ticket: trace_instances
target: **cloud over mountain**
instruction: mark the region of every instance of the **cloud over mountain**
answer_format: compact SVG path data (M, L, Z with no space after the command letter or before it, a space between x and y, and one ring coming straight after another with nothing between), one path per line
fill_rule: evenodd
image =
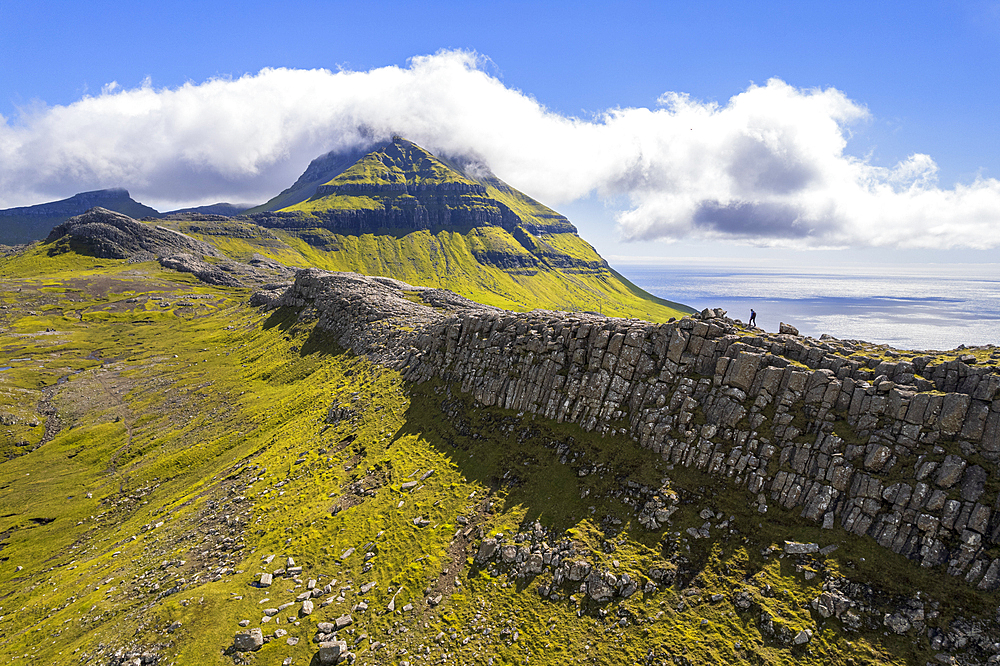
M236 79L218 79L161 90L147 84L130 90L111 83L100 93L66 106L32 106L15 119L0 119L0 207L61 198L82 190L126 186L136 198L161 208L217 201L263 201L293 181L309 161L324 151L354 148L397 132L436 153L480 157L504 180L553 206L595 193L623 204L617 220L622 236L631 239L720 238L763 244L827 247L853 245L986 248L1000 246L1000 181L987 179L941 188L931 156L917 154L889 169L845 153L851 124L868 118L867 110L836 89L798 89L776 79L751 87L722 104L700 102L678 93L665 93L654 108L616 108L591 118L572 118L548 110L535 99L488 74L479 56L458 50L413 58L406 67L386 67L365 72L270 69Z

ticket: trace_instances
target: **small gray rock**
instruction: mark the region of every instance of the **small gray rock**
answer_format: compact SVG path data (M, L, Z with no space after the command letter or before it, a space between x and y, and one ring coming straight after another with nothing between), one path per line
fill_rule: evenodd
M805 543L786 541L784 547L784 552L787 554L809 554L818 552L820 550L818 544L814 543Z

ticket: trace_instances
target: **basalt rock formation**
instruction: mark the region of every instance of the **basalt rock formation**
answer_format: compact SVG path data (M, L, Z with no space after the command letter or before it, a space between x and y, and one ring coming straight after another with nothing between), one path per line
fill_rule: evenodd
M996 366L980 367L970 357L937 363L927 356L901 361L879 360L856 353L862 343L749 330L716 309L664 324L549 311L510 313L390 280L305 270L283 294L257 297L267 307L307 308L318 318L316 326L336 336L340 344L399 371L412 383L441 378L483 404L578 424L588 431L626 435L672 464L696 468L751 491L762 514L772 501L826 527L869 536L882 546L928 567L939 566L982 591L1000 587L1000 560L990 554L1000 542L1000 498L995 480L1000 459L1000 378ZM639 520L652 529L658 526L654 506Z

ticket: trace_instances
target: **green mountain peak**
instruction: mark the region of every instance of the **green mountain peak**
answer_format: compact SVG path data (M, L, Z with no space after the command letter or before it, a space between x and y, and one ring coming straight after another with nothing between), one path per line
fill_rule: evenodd
M475 183L429 152L412 142L400 137L395 137L393 141L382 147L369 153L345 171L328 182L322 187L349 187L355 185L379 185L430 186L448 183L459 183L471 185Z
M327 154L313 161L296 184L247 216L256 226L265 227L305 258L301 263L327 269L390 277L417 285L449 289L481 303L509 309L584 310L663 321L692 311L684 306L659 299L628 283L581 237L568 219L499 179L481 161L442 158L403 137L395 137L363 154ZM287 261L287 256L257 246L243 250L246 257L258 251L277 261Z

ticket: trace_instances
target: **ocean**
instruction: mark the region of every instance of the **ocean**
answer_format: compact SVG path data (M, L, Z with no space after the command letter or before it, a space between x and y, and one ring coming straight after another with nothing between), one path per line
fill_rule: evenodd
M894 265L858 274L848 270L768 269L716 265L662 266L632 264L615 268L631 281L654 295L688 305L699 310L709 307L726 309L730 317L747 322L751 307L757 312L757 325L768 331L778 331L780 321L793 325L804 335L817 337L825 333L841 339L857 339L912 350L951 350L961 345L974 346L1000 343L1000 267L996 264L953 264L928 266Z

